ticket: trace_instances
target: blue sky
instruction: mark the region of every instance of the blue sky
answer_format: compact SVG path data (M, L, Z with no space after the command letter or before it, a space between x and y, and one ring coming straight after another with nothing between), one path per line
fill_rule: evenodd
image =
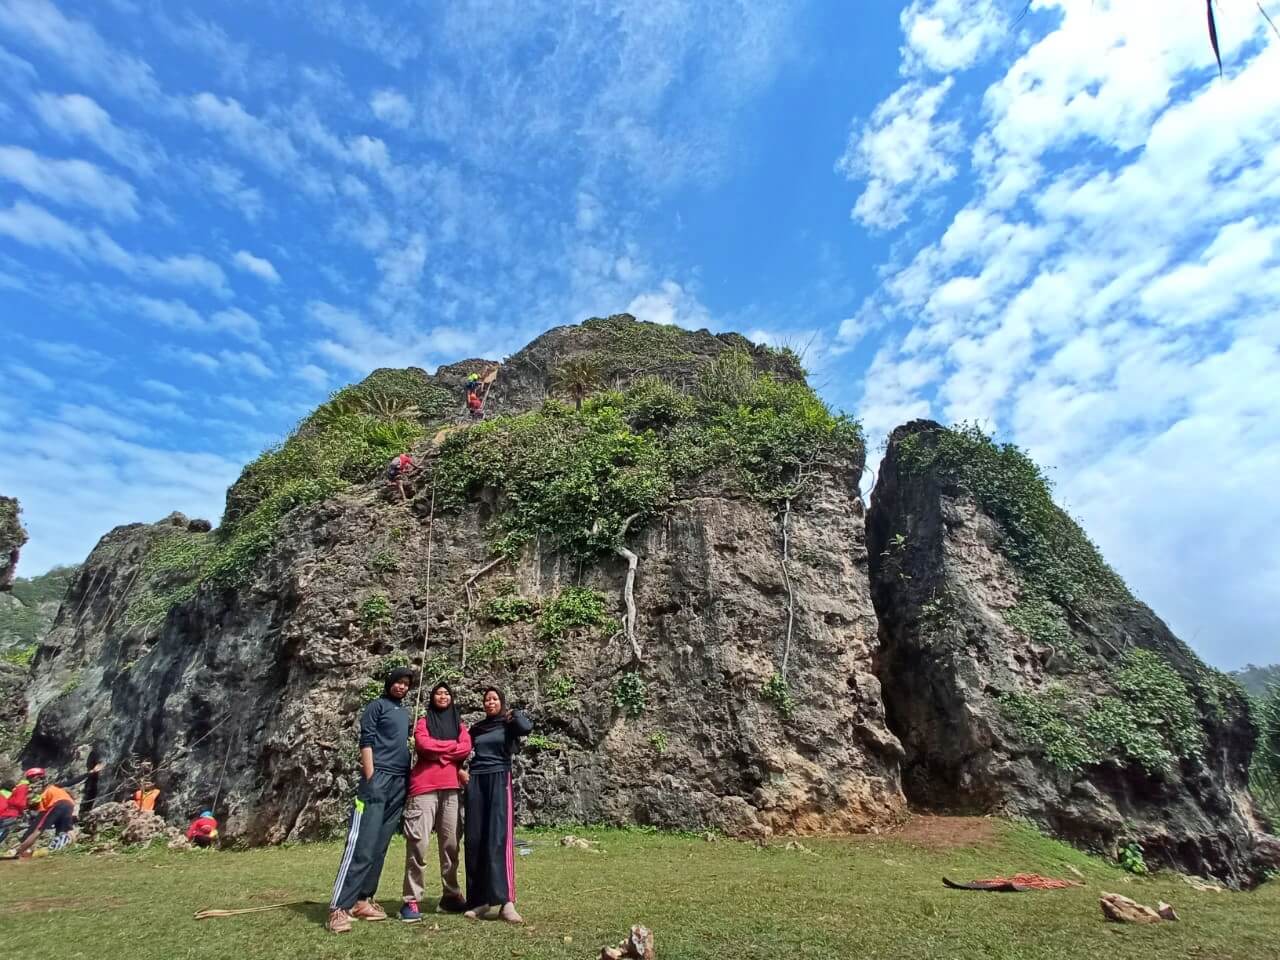
M31 535L22 572L80 559L113 524L158 518L174 509L215 519L238 469L334 390L376 368L509 354L548 326L616 312L798 345L830 402L861 417L873 442L906 418L973 419L1026 447L1050 469L1060 496L1135 589L1210 661L1225 667L1280 659L1280 417L1280 45L1250 0L1220 0L1225 78L1213 68L1199 0L1037 0L1021 20L1022 0L914 0L910 3L468 2L309 0L303 3L0 0L0 491L21 497Z

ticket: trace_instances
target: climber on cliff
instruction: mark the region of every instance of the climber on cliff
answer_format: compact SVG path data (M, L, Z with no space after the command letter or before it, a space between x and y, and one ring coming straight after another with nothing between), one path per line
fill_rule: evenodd
M484 396L487 391L487 386L483 381L478 373L471 373L468 377L466 385L466 401L468 412L472 418L477 419L483 417Z
M404 479L410 475L418 468L410 453L402 453L390 461L387 467L385 475L388 486L395 486L399 491L402 500L407 499L403 484Z
M360 778L354 801L349 830L331 900L327 929L334 933L350 932L353 918L375 921L387 919L386 913L373 899L380 877L387 848L400 826L406 800L410 755L408 746L412 719L402 703L416 678L412 670L401 666L391 671L386 680L382 696L368 704L362 712L359 737L360 757Z
M206 848L212 846L218 837L218 824L211 810L204 810L197 818L192 821L186 832L186 839L197 847Z
M52 830L55 835L51 849L56 850L66 846L70 842L75 820L75 802L67 788L77 785L83 781L92 773L100 772L106 765L100 762L96 767L91 768L78 776L59 784L52 782L43 768L33 768L26 771L23 777L30 782L29 806L34 807L38 814L33 818L23 839L16 850L16 856L20 858L28 856L44 831Z

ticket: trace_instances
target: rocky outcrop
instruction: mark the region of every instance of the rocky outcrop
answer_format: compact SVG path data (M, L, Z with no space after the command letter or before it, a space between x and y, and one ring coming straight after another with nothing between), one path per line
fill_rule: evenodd
M15 498L0 496L0 592L8 591L11 587L16 571L21 547L27 542L27 534L19 519L20 509L19 503Z
M1133 599L1074 522L1052 503L1039 472L1015 449L996 446L973 430L944 430L933 422L917 421L893 431L874 492L868 525L874 602L881 621L880 671L890 724L904 745L903 786L912 803L929 808L1003 813L1022 817L1089 848L1114 854L1118 845L1137 841L1148 859L1244 885L1255 877L1247 769L1255 735L1240 689L1201 663L1146 606Z
M180 820L217 799L224 836L251 843L326 836L343 827L356 767L354 724L371 682L400 657L419 663L426 640L425 677L448 676L471 709L484 683L496 682L538 722L518 766L518 810L522 823L586 822L633 823L749 835L869 829L898 820L906 807L896 776L902 748L888 730L873 664L877 626L869 589L858 447L810 468L785 525L790 562L783 571L783 519L774 505L750 494L720 465L674 487L659 513L633 523L620 534L637 559L632 630L623 623L628 562L617 552L583 563L537 539L495 564L491 525L509 501L494 488L478 488L450 507L433 506L441 448L429 441L416 451L423 468L401 498L378 479L286 513L245 581L231 588L211 579L188 585L184 564L222 542L176 515L156 524L120 527L103 539L80 570L39 653L28 697L36 725L25 757L57 767L85 742L104 747L103 797L129 790L122 772L134 758L153 761L164 814ZM598 354L623 331L600 386L621 385L665 363L677 379L745 341L612 319L549 332L504 365L489 399L488 415L538 408L552 383L551 370L568 355ZM743 349L756 373L778 370L780 382L799 375L789 354ZM468 360L414 385L460 392L467 373L488 364ZM578 601L602 604L602 614L574 620ZM547 612L558 604L568 612L553 630ZM628 348L627 336L638 331L651 340ZM237 509L243 516L254 502L246 490Z

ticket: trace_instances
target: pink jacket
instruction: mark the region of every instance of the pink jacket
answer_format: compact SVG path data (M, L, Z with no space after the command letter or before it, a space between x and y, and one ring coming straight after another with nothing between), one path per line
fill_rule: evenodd
M464 723L459 725L460 734L458 740L438 740L431 737L427 729L426 718L418 719L414 732L417 759L409 777L408 793L409 797L436 791L459 788L458 771L462 763L470 754L472 747L471 737Z

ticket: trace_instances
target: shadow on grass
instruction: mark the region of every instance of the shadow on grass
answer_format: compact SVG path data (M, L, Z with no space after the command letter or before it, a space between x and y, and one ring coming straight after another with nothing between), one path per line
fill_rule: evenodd
M303 901L288 905L285 909L294 914L322 927L327 921L329 912L328 904L317 901Z

